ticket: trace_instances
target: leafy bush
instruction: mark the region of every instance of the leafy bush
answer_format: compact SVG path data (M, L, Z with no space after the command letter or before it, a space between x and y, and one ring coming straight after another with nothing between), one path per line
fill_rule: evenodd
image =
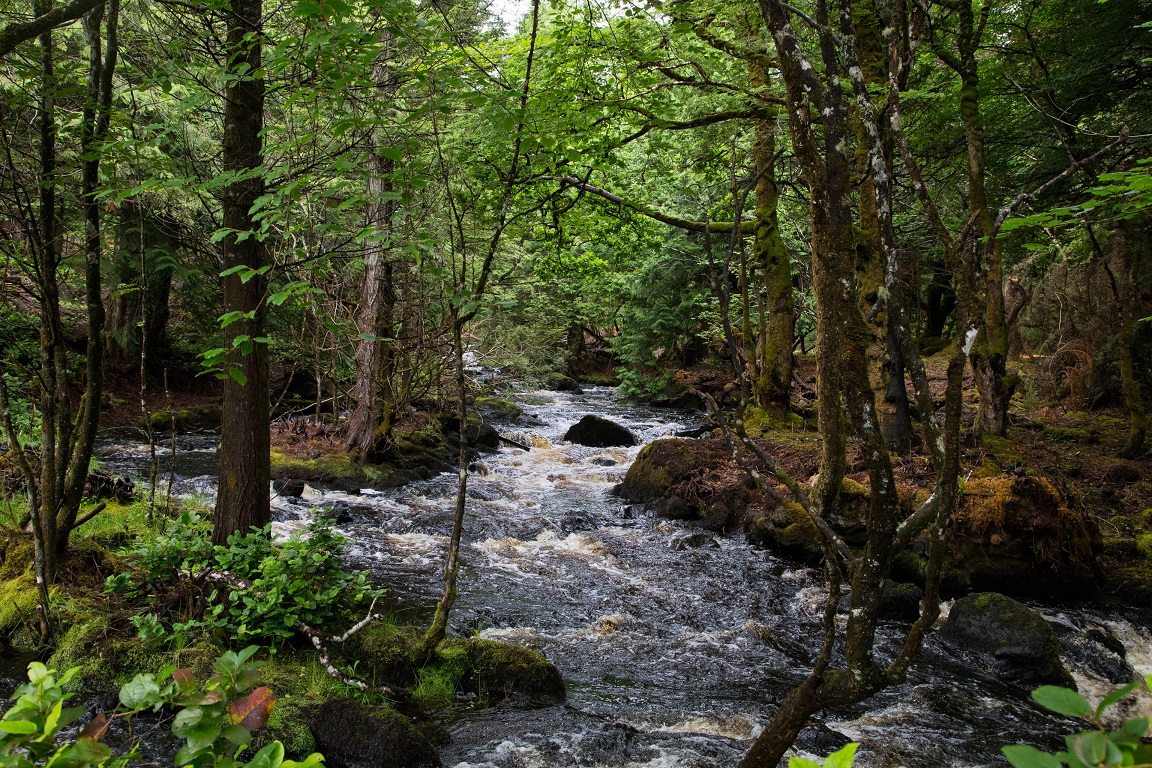
M318 516L309 525L305 535L294 534L287 540L274 544L268 528L230 536L227 546L214 546L207 540L208 526L204 520L186 512L161 535L142 542L126 553L136 564L135 572L109 577L107 589L140 601L165 589L179 579L208 571L223 572L249 583L251 587L222 586L207 592L203 613L181 617L184 621L165 620L146 612L133 618L141 637L173 635L183 639L192 632L222 629L235 639L279 643L293 636L297 625L303 623L318 628L334 626L359 605L381 593L370 585L364 572L347 572L342 565L348 542L326 517Z
M1056 686L1043 686L1033 691L1032 698L1046 708L1056 713L1085 720L1092 725L1092 729L1065 736L1066 751L1048 753L1031 746L1021 744L1006 746L1002 750L1010 763L1017 768L1084 768L1102 766L1136 766L1152 764L1152 744L1142 743L1149 732L1150 722L1148 718L1132 718L1125 720L1119 728L1109 729L1102 722L1103 713L1141 685L1135 682L1109 692L1096 707L1074 690ZM1152 675L1145 678L1145 685L1152 689Z
M75 667L60 675L36 661L28 667L29 682L16 690L16 702L0 720L0 768L122 768L137 754L135 745L126 755L116 755L101 741L113 719L131 717L150 710L156 712L169 705L180 708L171 725L173 733L186 741L174 758L176 766L198 768L318 768L324 759L316 752L300 763L284 759L284 746L276 740L244 761L241 757L252 741L252 733L266 723L276 698L268 687L257 687L259 662L250 661L259 649L254 645L238 653L226 652L215 661L214 674L204 682L197 681L190 670L168 667L155 674L140 674L120 689L120 706L109 716L97 714L73 741L58 742L61 730L83 717L83 709L62 707L72 695L63 689L80 669Z

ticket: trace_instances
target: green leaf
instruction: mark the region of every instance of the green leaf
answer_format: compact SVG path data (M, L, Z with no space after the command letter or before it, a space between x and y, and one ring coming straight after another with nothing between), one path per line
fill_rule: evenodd
M1072 717L1085 718L1091 717L1093 709L1090 703L1081 695L1075 691L1064 687L1047 685L1039 687L1030 694L1035 701L1049 710Z
M850 743L828 756L824 763L824 768L851 768L855 754L859 746L859 743Z
M38 732L38 728L35 723L27 720L0 720L0 732L12 734L33 734Z
M820 768L819 764L813 761L799 757L789 757L788 768Z
M1119 758L1119 751L1103 732L1096 731L1089 731L1067 738L1071 753L1086 765L1096 766L1108 759L1111 753L1116 753L1117 758Z
M1002 751L1010 764L1016 768L1062 768L1063 763L1053 755L1030 746L1018 744L1001 747Z
M1132 692L1139 684L1134 682L1113 691L1105 696L1101 701L1097 707L1094 714L1095 718L1099 719L1104 710L1118 702L1125 696Z

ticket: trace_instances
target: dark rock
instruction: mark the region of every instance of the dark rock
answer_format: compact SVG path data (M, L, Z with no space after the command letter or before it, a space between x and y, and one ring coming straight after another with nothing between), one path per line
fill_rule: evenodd
M318 708L309 725L319 751L325 755L326 764L334 768L418 768L441 765L436 749L423 734L416 730L407 718L391 709L367 706L351 699L342 698L327 701Z
M702 530L687 532L674 536L669 543L670 548L675 551L682 551L691 548L702 548L706 547L713 548L721 546L716 536L711 532Z
M97 471L89 474L86 481L85 494L88 498L101 499L111 499L126 504L135 500L136 490L134 482L128 477L117 477L103 471Z
M744 473L733 466L729 449L721 440L662 439L653 442L641 451L629 469L624 480L615 490L616 494L629 501L647 504L656 515L676 519L707 521L707 525L716 531L734 527L741 522L752 496L744 481Z
M514 694L527 697L533 701L554 703L564 701L566 694L564 682L559 670L538 652L529 648L474 637L466 641L467 666L468 670L462 682L464 687L483 696L499 695L506 696Z
M563 374L556 373L549 376L546 380L546 385L550 390L557 391L571 392L575 394L582 394L583 390L575 379Z
M510 424L518 424L524 415L523 409L517 404L509 401L496 398L481 397L476 399L475 405L478 411L488 420L492 420Z
M586 415L566 432L563 439L577 444L594 447L632 446L638 444L635 436L624 427L601 417L593 415Z
M678 431L673 434L677 437L684 438L699 438L711 433L716 427L709 425L703 425L697 427Z
M885 619L904 621L913 621L918 618L920 611L920 603L923 598L923 590L915 584L888 581L884 586L881 595L881 603L879 613L880 618Z
M1132 681L1136 676L1135 671L1126 658L1126 651L1122 643L1106 628L1095 625L1082 628L1070 623L1053 623L1053 627L1059 640L1062 652L1069 659L1086 667L1096 674L1114 684L1122 685Z
M958 651L970 654L1002 680L1029 690L1047 684L1076 688L1074 680L1060 659L1060 643L1046 620L1036 611L1006 596L996 593L978 593L956 600L940 635L941 640Z
M302 496L306 484L304 480L296 479L278 479L273 481L273 488L280 496L288 498L298 498Z
M615 466L619 463L610 457L593 457L590 462L596 465L606 467Z

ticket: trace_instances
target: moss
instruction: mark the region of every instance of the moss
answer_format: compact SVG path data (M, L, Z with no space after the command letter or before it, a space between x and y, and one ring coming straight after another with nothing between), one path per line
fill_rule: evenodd
M1002 469L1009 469L1022 465L1024 461L1023 455L1018 446L1008 439L985 432L981 437L981 442L984 449L988 451L993 461Z
M35 607L38 602L38 591L31 573L26 573L20 576L0 581L0 637L12 637L35 616Z
M167 430L172 428L173 420L177 431L185 431L204 428L214 428L220 425L222 414L220 406L209 406L202 408L188 408L171 410L166 408L151 414L147 424L142 420L140 424L141 428L148 425L155 430Z
M777 408L765 409L750 405L744 412L744 428L749 437L760 437L770 432L803 430L806 426L803 417L793 412Z
M508 422L516 422L523 414L523 409L515 403L497 398L491 397L478 397L475 402L476 408L488 414L495 419Z
M279 741L283 744L286 756L290 759L303 759L317 750L316 741L308 725L308 715L307 708L294 699L278 698L265 726L255 734L254 746L259 748L274 741Z
M419 684L412 690L413 700L425 707L450 704L455 700L456 692L461 689L464 678L468 674L470 661L466 642L455 639L449 639L440 645L433 654L433 658L418 671Z
M1063 442L1078 443L1094 443L1099 442L1099 438L1094 429L1090 428L1068 427L1050 427L1045 430L1045 436L1049 439Z
M565 694L563 681L556 667L548 662L537 650L475 637L468 640L465 645L467 665L466 685L483 698L496 694L505 696L514 693L526 695L532 698L563 699Z

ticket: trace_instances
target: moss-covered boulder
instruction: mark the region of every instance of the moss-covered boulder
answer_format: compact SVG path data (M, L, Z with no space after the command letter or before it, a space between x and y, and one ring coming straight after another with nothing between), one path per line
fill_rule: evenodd
M726 443L722 440L669 438L655 441L642 449L615 492L627 500L648 505L658 515L675 519L703 520L716 529L737 527L741 524L755 496L747 476L733 461Z
M957 651L983 666L1003 680L1030 690L1040 685L1060 685L1075 689L1075 682L1060 658L1060 644L1052 629L1038 612L1010 598L998 593L976 593L957 600L952 607L947 621L940 633L940 638Z
M511 424L518 424L524 413L523 409L517 404L506 400L492 397L478 397L475 402L476 408L486 419Z
M1095 559L1101 550L1101 538L1096 524L1085 513L1075 495L1064 491L1047 478L1007 475L971 479L966 484L953 518L948 555L942 575L945 589L953 594L961 594L970 590L992 591L1021 596L1067 597L1092 595L1096 589Z
M150 425L153 430L163 431L172 429L174 424L177 432L186 432L199 430L220 428L222 417L222 408L218 405L211 405L203 407L194 408L162 409L149 415L147 422L139 425L142 429Z
M436 749L427 738L414 727L408 718L387 707L366 705L349 698L337 698L321 704L312 716L309 727L317 748L325 757L326 764L334 768L418 768L441 765Z
M496 697L501 698L515 694L539 702L559 702L564 700L566 693L564 681L558 669L535 649L474 637L464 642L467 664L466 672L462 680L465 689L476 692L482 698Z
M583 390L575 379L563 373L552 373L547 376L545 380L547 388L553 391L561 391L582 394Z
M794 501L777 504L770 499L765 499L762 508L747 521L746 530L749 541L784 555L813 563L818 562L822 556L821 538L816 527L802 506ZM842 482L841 490L837 506L825 515L826 522L850 545L863 545L867 535L867 517L870 495L869 489L858 482L845 478Z
M425 706L442 706L454 702L459 694L474 694L484 699L501 699L513 693L540 702L562 701L565 696L564 682L559 671L542 654L530 648L479 638L450 638L441 643L427 660L418 653L423 637L420 631L412 627L376 625L351 637L343 650L346 661L355 662L360 675L384 683L411 688L416 702Z

